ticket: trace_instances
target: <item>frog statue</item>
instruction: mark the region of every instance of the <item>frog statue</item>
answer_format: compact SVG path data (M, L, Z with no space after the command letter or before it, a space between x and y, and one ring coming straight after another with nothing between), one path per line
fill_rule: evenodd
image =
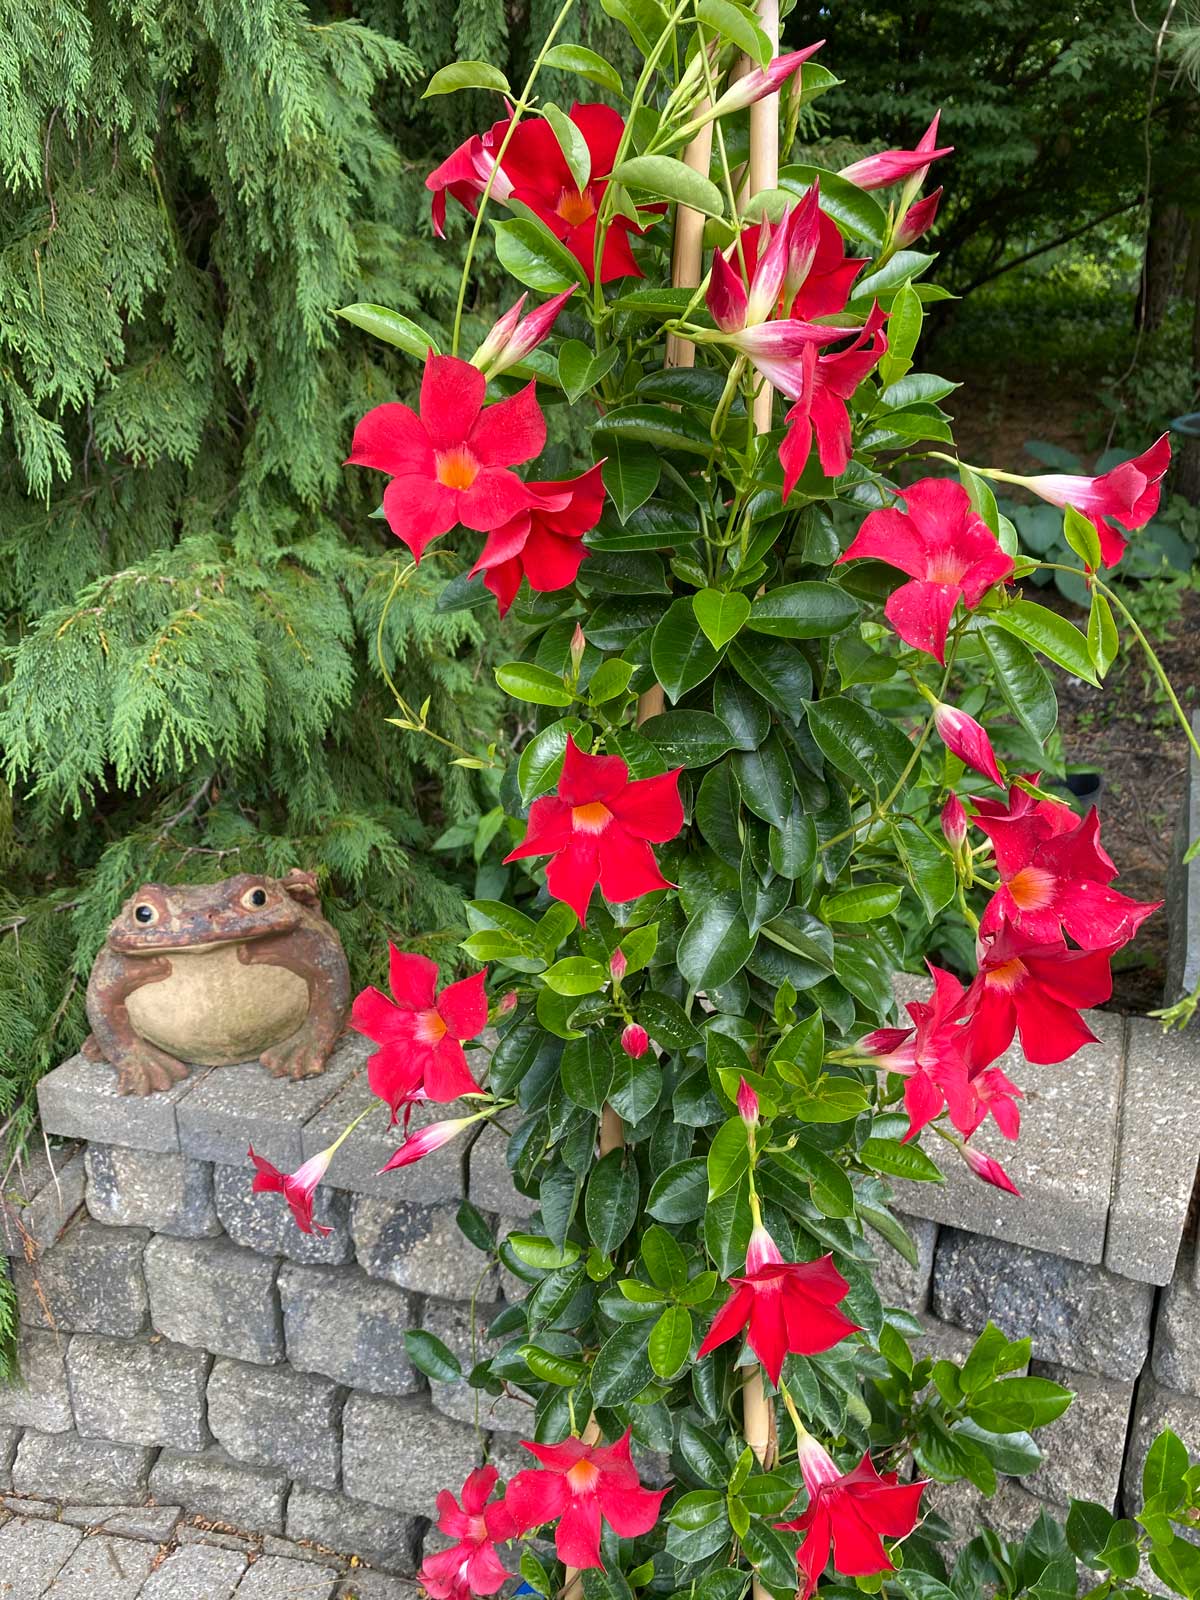
M188 1065L221 1066L258 1058L271 1074L299 1079L320 1073L342 1028L349 1002L349 971L338 936L321 914L315 875L294 868L281 879L246 873L206 886L144 885L121 909L93 966L87 992L87 1014L93 1031L82 1048L91 1060L105 1059L116 1068L120 1093L143 1095L168 1088L187 1075Z

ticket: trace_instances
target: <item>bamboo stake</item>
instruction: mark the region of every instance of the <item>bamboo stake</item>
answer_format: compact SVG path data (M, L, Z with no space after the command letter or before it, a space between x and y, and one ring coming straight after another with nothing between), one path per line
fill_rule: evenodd
M702 279L702 239L705 220L703 214L682 205L677 210L673 254L672 283L674 287L695 288ZM686 148L683 158L685 164L703 176L708 178L711 161L713 127L711 122L702 128ZM668 367L692 367L695 359L694 343L677 335L668 335L665 362ZM700 117L710 106L706 97L697 107L695 114ZM644 720L639 707L639 721Z

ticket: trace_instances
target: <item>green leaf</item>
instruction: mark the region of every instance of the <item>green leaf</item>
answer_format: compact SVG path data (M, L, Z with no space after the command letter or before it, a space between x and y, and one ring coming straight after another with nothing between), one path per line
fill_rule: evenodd
M610 448L610 440L634 441L664 450L679 450L694 454L707 454L711 447L708 427L690 413L674 410L666 406L630 404L607 413L594 424L593 435L598 445L606 450Z
M713 896L697 910L680 939L676 954L677 967L694 993L730 982L745 964L753 949L754 943L737 893L724 893Z
M649 1055L639 1060L628 1057L623 1051L614 1052L615 1068L608 1096L609 1102L626 1123L637 1124L655 1108L661 1095L663 1084L662 1071L657 1062Z
M690 1313L684 1306L669 1306L660 1316L650 1334L648 1349L650 1363L655 1373L663 1379L672 1379L682 1370L690 1355L693 1335L693 1327Z
M599 356L594 356L589 346L578 340L567 340L560 347L558 357L558 378L567 397L573 405L588 389L594 387L616 363L620 355L619 347L611 345Z
M1175 1592L1194 1600L1200 1595L1200 1550L1176 1534L1169 1544L1156 1546L1149 1554L1148 1561L1153 1572Z
M859 1152L859 1159L868 1167L895 1177L924 1182L944 1182L943 1174L932 1159L915 1143L906 1144L897 1140L871 1137L866 1140Z
M652 496L658 485L661 469L661 458L650 446L614 437L602 467L602 480L622 524L626 523L632 514Z
M651 664L657 679L673 704L710 675L719 663L720 656L703 634L689 599L681 597L673 603L656 627L651 644Z
M522 1550L519 1566L520 1574L526 1583L537 1593L548 1598L551 1593L551 1580L543 1564L529 1548Z
M603 1032L593 1028L581 1038L568 1041L563 1051L561 1071L563 1089L573 1103L598 1115L603 1108L614 1073L612 1048Z
M649 1215L666 1224L679 1225L696 1220L703 1215L708 1200L708 1182L706 1162L700 1156L675 1164L655 1179L648 1197L646 1209Z
M1119 637L1111 607L1106 597L1097 590L1092 590L1087 635L1089 654L1099 677L1104 678L1119 652Z
M798 582L772 590L755 600L751 609L748 626L752 631L789 639L828 637L849 625L858 616L859 604L848 594L831 582Z
M586 280L583 270L573 255L546 228L526 216L493 223L497 258L504 269L525 286L550 294L558 293Z
M751 611L751 602L741 591L726 592L712 589L705 589L692 596L692 605L697 621L714 648L720 650L740 631Z
M466 1238L479 1249L490 1254L495 1250L496 1242L491 1229L480 1212L468 1199L464 1198L460 1203L456 1217L457 1225Z
M879 364L879 374L884 384L891 384L902 378L911 367L913 354L919 339L924 315L921 300L910 282L906 282L898 291L893 301L887 325L888 349ZM889 426L890 419L883 417L882 426Z
M651 1382L653 1375L648 1353L649 1332L644 1323L634 1323L619 1328L602 1346L592 1366L591 1385L593 1398L597 1405L612 1407L628 1404Z
M1156 1495L1164 1493L1174 1498L1181 1496L1184 1489L1184 1480L1189 1468L1188 1451L1174 1431L1168 1428L1159 1433L1151 1445L1143 1465L1142 1484L1144 1500L1150 1500Z
M1098 686L1086 638L1073 624L1042 606L1030 601L1018 600L989 619L991 624L1008 632L1084 681Z
M440 353L438 342L422 328L406 316L381 306L363 303L356 303L336 311L336 315L380 340L401 349L418 360L423 360L429 351Z
M656 0L601 0L602 10L625 27L642 55L650 56L656 42L666 28L666 18Z
M678 1002L665 995L647 989L639 996L639 1012L643 1025L655 1041L672 1049L685 1050L700 1042L700 1035Z
M794 792L794 781L791 768L779 738L771 734L756 750L739 752L733 758L733 767L743 802L749 810L776 829L784 829L790 816Z
M1093 522L1069 504L1064 511L1063 533L1067 544L1092 571L1097 571L1103 564L1099 536Z
M563 1387L573 1387L587 1376L587 1368L583 1362L542 1348L532 1343L519 1347L519 1353L532 1374L538 1379Z
M567 995L582 995L596 992L603 988L609 976L606 968L596 960L581 956L567 956L541 973L542 981L558 994Z
M507 1243L520 1261L540 1270L549 1271L573 1264L580 1256L580 1246L572 1241L566 1241L561 1247L545 1236L519 1233L509 1233Z
M873 196L832 171L805 164L790 164L780 172L779 186L798 196L803 196L816 178L820 181L821 209L845 230L868 243L877 251L881 246L887 226L887 215Z
M412 1364L428 1377L439 1382L453 1381L462 1377L462 1368L457 1358L440 1339L425 1331L410 1329L404 1333L405 1349Z
M610 90L617 95L624 95L623 83L619 74L609 62L593 51L577 44L561 44L553 46L544 56L544 65L550 68L573 72Z
M804 703L813 695L812 671L804 655L793 645L786 641L743 633L728 646L727 661L750 688L795 725L801 720Z
M725 723L711 713L695 710L673 710L648 719L637 731L655 746L669 766L700 767L711 763L734 747L734 741Z
M716 185L682 161L667 156L640 156L622 162L610 173L610 180L627 188L650 194L654 198L682 204L707 216L720 217L725 211L721 195Z
M496 681L503 690L513 698L535 704L556 707L566 707L572 703L573 695L563 684L562 677L532 663L514 662L495 669Z
M749 1166L749 1153L746 1128L739 1115L725 1121L714 1138L708 1152L707 1160L709 1201L715 1199L741 1181Z
M672 1234L656 1224L650 1227L642 1237L640 1249L641 1256L652 1282L661 1289L675 1292L687 1284L687 1260L681 1247Z
M636 1220L639 1190L636 1164L625 1149L616 1149L604 1155L593 1169L589 1178L584 1203L584 1216L589 1236L598 1249L609 1256L627 1236Z
M562 109L552 102L547 102L542 109L546 120L550 125L577 189L582 193L587 187L591 174L591 154L586 140L580 129Z
M876 711L844 696L832 696L811 703L808 716L809 728L822 752L837 770L850 777L864 789L878 793L881 797L895 788L912 755L912 745L896 725Z
M1129 1579L1136 1575L1140 1562L1139 1531L1135 1523L1126 1518L1115 1522L1103 1547L1097 1554L1096 1560L1099 1567L1112 1572L1116 1577Z
M697 18L736 46L741 51L755 60L760 67L766 67L772 56L772 45L766 34L743 9L727 0L700 0L695 9Z
M848 1176L838 1163L818 1149L800 1140L787 1152L777 1152L771 1156L771 1166L781 1171L791 1183L808 1185L813 1202L825 1217L847 1218L854 1214L854 1191Z
M1024 644L1011 634L987 621L980 624L979 634L996 675L997 684L1009 708L1036 742L1042 745L1057 724L1058 708L1054 688L1047 674Z
M564 718L555 722L534 735L522 752L518 762L517 774L522 800L527 803L556 785L560 774L568 735L578 731L581 725L577 718Z
M425 90L422 99L463 90L486 90L510 95L512 91L506 76L498 68L484 61L466 60L452 63L434 73Z
M890 916L902 900L902 890L896 885L877 883L857 886L823 898L820 907L821 918L827 922L864 923Z
M589 681L587 691L589 702L594 705L602 704L625 693L634 672L633 664L623 660L611 658L602 663Z
M1052 1421L1065 1411L1073 1398L1071 1391L1047 1379L1035 1377L1001 1379L990 1384L970 1398L969 1415L981 1427L993 1432L1005 1432L1042 1426Z

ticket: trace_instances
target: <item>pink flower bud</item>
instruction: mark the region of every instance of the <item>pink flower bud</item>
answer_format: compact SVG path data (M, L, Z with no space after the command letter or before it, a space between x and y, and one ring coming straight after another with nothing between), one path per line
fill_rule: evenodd
M609 963L610 974L615 983L620 983L625 977L628 965L627 960L621 948L617 947L611 955Z
M959 850L966 840L968 828L968 821L965 809L956 793L952 790L941 812L941 827L947 841L955 851Z
M420 1128L406 1139L380 1170L380 1174L415 1163L452 1140L466 1127L479 1118L467 1117L433 1122Z
M649 1036L644 1028L638 1024L632 1023L624 1028L620 1038L621 1049L632 1059L637 1059L645 1055L650 1046Z
M999 770L990 740L982 726L965 712L941 702L934 704L934 718L937 731L946 746L968 766L988 777L1000 787L1004 787L1004 780Z
M752 1274L765 1266L780 1264L783 1260L782 1254L772 1236L766 1228L760 1224L753 1229L747 1251L746 1264L747 1272Z
M526 316L520 316L527 296L523 294L515 304L499 318L471 359L471 364L493 378L520 362L538 346L550 332L562 307L575 291L573 286L549 300Z
M915 176L918 189L931 162L951 153L953 147L934 148L940 117L940 110L913 150L888 150L840 169L840 176L864 190L875 190Z
M587 644L586 638L580 625L576 622L569 649L571 663L574 674L578 675Z
M704 119L706 121L741 110L774 93L810 58L821 48L825 41L823 40L802 50L776 57L764 68L756 68L734 82L721 96Z
M743 1076L740 1080L736 1098L737 1111L748 1128L752 1128L758 1126L759 1116L759 1101L756 1093Z
M501 1017L506 1016L514 1010L518 1001L516 990L509 990L498 1000L496 1007L496 1016Z
M962 1155L971 1171L983 1181L1001 1190L1020 1197L1020 1192L999 1162L966 1144L961 1149Z
M935 191L911 205L897 226L895 233L895 242L900 247L907 247L925 234L935 221L943 189L939 186Z

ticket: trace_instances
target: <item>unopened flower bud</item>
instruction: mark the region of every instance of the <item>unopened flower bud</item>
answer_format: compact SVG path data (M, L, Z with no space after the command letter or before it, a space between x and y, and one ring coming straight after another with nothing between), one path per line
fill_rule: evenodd
M740 1080L736 1098L737 1111L748 1129L758 1126L759 1116L759 1101L756 1093L743 1076Z
M576 623L570 646L570 658L573 674L577 678L580 670L587 643L586 638L580 625Z
M978 722L960 709L934 700L934 721L938 734L948 749L968 766L981 773L999 786L1004 788L1004 779L999 770L989 736Z
M542 343L551 330L560 310L576 289L572 288L553 297L527 315L521 316L527 296L523 294L515 304L499 318L471 359L471 364L483 371L490 378L494 378L520 362Z
M609 961L610 976L618 985L624 978L628 967L627 959L619 946L613 952Z
M990 1185L1019 1197L1020 1192L999 1162L983 1153L972 1148L968 1143L961 1147L961 1154L974 1175Z
M968 819L961 801L955 792L951 792L941 812L941 825L944 836L956 854L965 842L968 829Z
M635 1023L631 1023L623 1029L620 1040L622 1050L632 1059L637 1059L645 1055L650 1046L649 1036L643 1027Z
M515 990L510 990L499 999L496 1006L496 1016L501 1017L506 1016L514 1010L517 1004L517 994Z

